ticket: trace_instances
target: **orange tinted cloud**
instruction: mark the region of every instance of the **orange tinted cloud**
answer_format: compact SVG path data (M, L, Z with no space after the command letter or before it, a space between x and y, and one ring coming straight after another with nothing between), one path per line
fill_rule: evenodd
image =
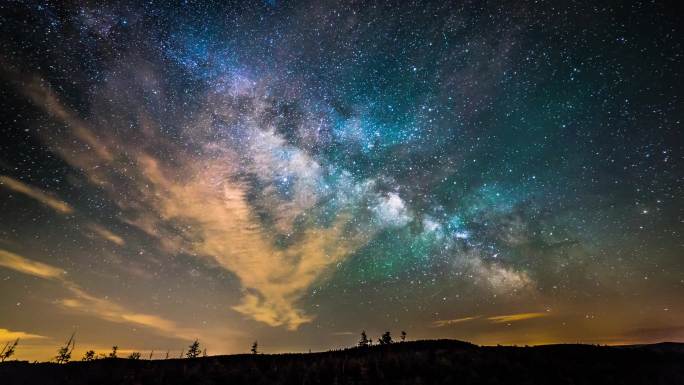
M26 274L46 279L60 279L66 273L62 270L50 265L28 259L8 251L0 249L0 266L7 268Z
M111 231L97 224L92 223L88 226L94 233L102 238L115 244L119 246L125 245L125 242L123 238L115 234Z
M452 325L465 322L474 320L480 318L480 316L468 316L470 317L465 317L461 318L445 320L438 320L433 322L433 327L443 327Z
M9 189L27 196L34 199L43 204L62 214L71 214L74 210L70 205L35 187L29 185L5 175L0 175L0 186L3 186Z
M207 334L197 329L183 327L172 321L156 315L135 312L109 300L96 297L92 295L75 283L67 279L64 271L56 267L29 259L19 255L0 249L0 266L26 274L49 280L57 281L71 293L71 297L58 300L57 303L66 308L74 310L112 322L132 324L149 328L165 336L173 336L184 339L193 339ZM12 332L14 337L5 339L28 338L40 338L40 336L27 334L20 334L23 332ZM217 332L212 334L212 338L216 338L221 335L227 335L228 333ZM0 329L0 338L9 334Z
M260 197L269 208L275 228L282 233L294 233L295 220L316 204L320 198L313 192L321 167L304 152L289 148L294 154L285 161L272 154L289 146L284 139L263 127L249 127L252 140L242 144L251 157L246 163L234 149L207 145L208 157L199 152L188 153L156 135L149 121L146 140L164 148L176 162L172 165L167 164L133 141L123 140L110 136L97 136L89 126L59 100L50 89L34 81L25 91L37 104L71 128L70 133L59 138L51 137L50 144L70 165L86 171L90 180L108 191L122 212L122 221L138 228L158 240L168 254L186 252L231 272L239 279L242 286L239 302L232 309L257 321L294 330L313 319L299 308L298 304L309 287L333 266L365 242L369 235L342 234L351 218L342 214L330 226L322 227L312 224L302 231L297 242L285 248L279 245L272 229L264 228L248 197L248 187L240 181L239 174L248 171L267 182L284 169L297 175L292 200L283 200L272 187L265 188ZM122 201L117 178L124 174L131 183L126 185L128 199ZM97 230L98 235L115 243L121 242L110 234ZM199 136L204 126L201 119L193 127ZM82 143L92 151L75 151L75 147L83 149Z
M487 319L494 323L506 323L519 321L536 318L545 317L551 314L544 312L532 312L530 313L523 313L506 315L494 316L488 317Z
M37 339L44 339L48 337L35 334L33 334L21 331L12 331L4 328L0 328L0 341L6 341L20 339L20 340Z

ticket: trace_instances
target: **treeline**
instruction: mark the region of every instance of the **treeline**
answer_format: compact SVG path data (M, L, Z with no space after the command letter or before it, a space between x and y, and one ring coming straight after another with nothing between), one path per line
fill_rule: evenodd
M87 350L82 357L80 361L92 361L100 359L112 359L123 358L135 360L140 360L143 356L141 352L135 351L126 356L119 356L119 347L114 345L108 354L102 353L97 353L93 350ZM51 361L62 364L72 361L72 356L76 345L75 334L72 334L65 344L58 349L57 354ZM197 338L186 350L181 350L180 354L177 358L196 358L201 356L206 357L207 353L206 347L203 350ZM0 352L0 362L4 362L15 355L20 340L18 337L15 341L6 343ZM146 357L151 361L155 353L152 349ZM164 359L176 358L170 355L170 350L167 350ZM256 341L251 349L256 354Z
M380 338L377 339L377 344L382 345L386 345L390 344L394 342L390 332L391 331L387 331L382 334ZM360 347L367 347L373 345L373 341L367 337L366 331L363 329L358 345ZM401 331L400 337L400 341L403 342L407 339L407 334L405 331Z
M97 353L93 350L87 350L81 358L80 361L92 361L102 359L113 359L122 358L136 360L143 358L143 353L138 351L132 352L126 356L119 356L119 347L115 344L109 353ZM180 359L189 358L207 357L207 349L202 347L198 339L196 339L188 346L187 350L182 349L179 355L171 355L170 349L165 352L164 359L176 358ZM75 333L72 334L63 346L59 347L57 354L51 361L62 364L72 361L72 357L76 344ZM6 343L0 353L0 362L4 362L14 356L19 342L18 337L15 341ZM372 338L368 338L366 331L362 330L357 347L368 347L374 344ZM377 340L377 345L387 345L395 342L392 337L390 331L385 331ZM259 354L258 347L258 342L254 341L250 349L251 354ZM403 342L407 339L407 334L404 330L400 332L400 341ZM151 350L145 357L150 360L154 359L155 350Z
M374 346L369 348L354 346L346 349L308 354L241 354L194 359L170 360L99 359L92 362L75 362L65 365L54 363L33 363L14 361L0 364L0 384L49 385L84 385L88 384L109 385L182 385L186 384L205 385L229 384L234 385L337 385L452 384L466 385L485 384L495 385L512 384L562 384L585 385L606 384L663 385L684 384L684 347L680 344L665 344L611 347L587 345L552 345L533 347L495 346L479 346L456 340L432 340L393 342L388 345L376 344L377 336L373 336Z

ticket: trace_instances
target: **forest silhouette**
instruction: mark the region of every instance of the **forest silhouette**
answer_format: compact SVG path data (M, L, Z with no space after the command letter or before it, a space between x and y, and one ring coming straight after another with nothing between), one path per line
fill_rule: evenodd
M250 353L209 357L199 340L195 340L176 357L171 357L168 350L161 358L152 351L143 357L143 352L134 352L120 358L116 344L108 354L88 350L80 360L70 360L76 342L73 333L51 362L33 362L10 360L20 345L18 340L6 344L0 355L0 376L5 384L167 384L365 384L662 384L684 384L684 344L666 343L646 345L606 346L573 344L533 346L480 346L456 340L430 340L406 341L407 333L402 330L399 343L394 341L389 331L382 334L375 343L363 330L356 347L312 353L262 354L258 349L258 341L253 342Z

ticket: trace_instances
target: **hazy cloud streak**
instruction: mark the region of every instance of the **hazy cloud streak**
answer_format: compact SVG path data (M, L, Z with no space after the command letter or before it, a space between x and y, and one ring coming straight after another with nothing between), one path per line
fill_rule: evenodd
M25 195L40 202L40 203L49 207L61 214L71 214L74 210L70 205L35 187L29 185L5 175L0 175L0 184L11 190Z

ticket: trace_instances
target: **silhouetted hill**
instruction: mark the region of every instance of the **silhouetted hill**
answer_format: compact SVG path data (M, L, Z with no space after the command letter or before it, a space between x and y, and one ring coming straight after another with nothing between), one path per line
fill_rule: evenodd
M684 384L684 345L675 343L613 347L585 345L551 345L532 347L481 347L464 342L449 340L401 342L389 345L307 354L245 355L216 356L196 359L142 360L106 359L89 362L73 362L63 365L51 363L6 362L0 365L0 384L80 385L85 384L162 384L166 385L181 384L250 384L472 384L636 384L663 385Z
M641 348L658 351L667 352L675 352L684 353L684 343L668 342L660 342L662 343L648 344L633 345L629 345L617 346L623 348Z

